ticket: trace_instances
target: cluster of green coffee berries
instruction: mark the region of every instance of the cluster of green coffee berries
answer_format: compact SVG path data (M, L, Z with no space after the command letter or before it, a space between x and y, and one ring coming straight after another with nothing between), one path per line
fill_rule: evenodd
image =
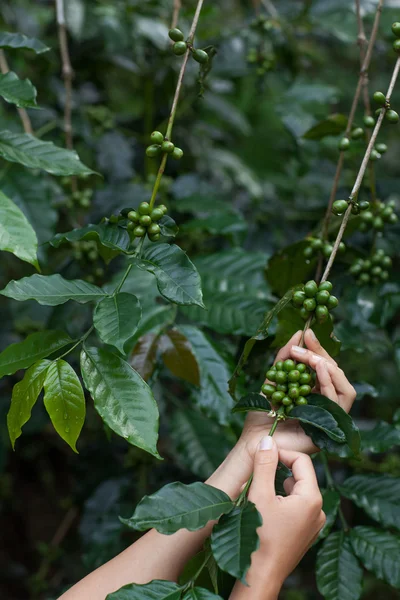
M303 290L297 291L293 294L292 302L293 306L300 309L300 315L305 320L314 315L318 323L324 323L329 316L329 311L335 309L339 303L338 299L330 293L333 287L331 282L326 281L318 285L314 280L310 280L304 285Z
M373 95L373 99L375 103L383 107L376 110L375 114L378 116L381 112L381 110L386 110L385 115L386 120L390 123L395 124L399 122L399 116L397 112L390 108L390 104L387 99L384 93L380 91L376 91Z
M392 31L395 35L397 39L393 42L393 48L396 53L400 53L400 22L396 22L392 24Z
M346 136L342 137L339 142L338 145L339 150L344 151L348 150L350 148L351 144L351 139L354 140L359 140L363 138L364 138L365 134L364 129L360 127L356 127L354 128L353 128L350 134L350 138ZM365 118L363 123L367 126L365 122ZM375 120L374 123L375 125Z
M333 250L333 244L320 238L314 237L310 237L305 240L310 243L303 251L305 258L309 259L321 252L325 258L329 258ZM342 254L346 251L346 247L344 243L340 242L338 249L338 253Z
M172 48L174 53L179 56L184 55L187 51L189 49L194 60L201 64L204 64L208 62L208 54L203 50L194 48L193 44L192 44L187 41L185 41L183 32L179 28L174 28L169 31L169 37L174 43Z
M369 202L365 200L360 201L348 199L341 199L335 201L332 206L332 213L338 216L340 216L344 214L348 208L349 204L351 204L351 212L353 215L357 215L364 211L368 210L370 206Z
M152 142L146 149L146 155L151 158L157 157L164 153L171 155L173 159L180 160L183 156L183 150L177 147L170 141L166 139L163 134L159 131L154 131L150 136L150 141Z
M74 258L79 261L84 261L90 263L95 262L98 258L98 251L97 244L95 241L84 240L72 243L73 253Z
M388 280L389 276L389 270L392 266L392 260L382 249L378 249L367 259L357 259L351 267L350 269L350 273L357 278L357 285L367 285L371 283L375 285Z
M130 222L127 227L128 231L131 231L135 237L140 238L144 237L147 234L151 242L159 241L161 229L157 221L160 221L167 211L167 207L164 205L159 205L158 207L151 209L149 202L141 202L137 210L131 210L127 212L126 216Z
M396 224L398 221L398 217L394 210L395 206L395 201L390 201L386 204L378 201L372 210L365 211L361 216L361 221L359 227L360 231L365 232L372 229L378 232L382 232L386 224Z
M270 51L263 49L258 49L254 47L249 50L247 55L247 59L248 63L252 64L257 66L256 74L261 76L273 69L276 63L276 58L274 54Z
M286 415L296 406L307 405L307 396L311 393L315 380L315 373L311 374L307 366L302 363L297 363L290 359L283 361L279 361L267 371L266 376L269 382L264 383L261 390L264 395L271 400L274 406L283 405Z

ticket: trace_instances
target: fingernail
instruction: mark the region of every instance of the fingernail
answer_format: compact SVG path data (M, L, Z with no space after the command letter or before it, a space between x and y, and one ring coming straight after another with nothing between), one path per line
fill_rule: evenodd
M317 338L313 330L311 329L309 329L310 333L311 334L309 334L314 341L317 341Z
M273 446L273 443L272 436L264 436L261 440L259 445L259 449L262 450L271 450Z
M295 353L300 354L304 354L308 351L305 348L297 346L292 346L292 349Z

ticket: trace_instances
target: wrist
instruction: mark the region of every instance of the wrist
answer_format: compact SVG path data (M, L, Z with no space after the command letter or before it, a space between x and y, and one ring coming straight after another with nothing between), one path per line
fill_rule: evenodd
M226 493L233 499L238 497L242 488L251 476L253 467L253 462L246 448L246 443L240 439L239 440L216 471L207 479L206 483L220 489Z

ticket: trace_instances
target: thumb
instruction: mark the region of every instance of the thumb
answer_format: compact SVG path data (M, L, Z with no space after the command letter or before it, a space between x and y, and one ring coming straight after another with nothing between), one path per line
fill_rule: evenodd
M249 499L255 501L272 501L275 496L275 477L278 460L278 450L275 442L271 436L264 436L260 441L254 460L254 464L253 481L249 493Z

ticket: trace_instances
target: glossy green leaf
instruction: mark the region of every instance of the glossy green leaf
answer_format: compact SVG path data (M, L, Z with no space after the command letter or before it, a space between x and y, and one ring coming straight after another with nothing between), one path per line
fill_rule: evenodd
M31 366L39 360L50 356L59 350L73 343L73 340L65 333L61 331L51 330L47 330L31 334L22 341L8 346L0 355L0 377L7 375L11 375L21 369L25 369Z
M233 403L227 389L227 383L229 376L229 370L226 363L202 331L192 326L186 325L179 327L179 331L187 338L191 345L200 370L200 389L194 391L193 395L198 405L205 409L208 414L216 417L221 424L227 424Z
M221 596L218 595L212 592L207 589L196 586L185 593L182 600L222 600Z
M328 536L336 520L338 511L340 504L340 494L334 489L329 488L327 489L321 490L323 501L323 507L322 509L326 516L326 521L318 536L318 540L323 539Z
M183 528L193 532L202 528L211 520L217 519L223 514L228 512L233 508L234 504L226 493L205 483L197 482L187 485L178 482L174 482L165 486L155 493L149 496L145 496L138 504L132 517L128 519L121 519L123 523L136 530L143 531L153 528L163 534L170 535Z
M224 433L223 429L210 419L199 412L185 408L174 413L170 425L172 439L176 447L178 461L190 472L203 479L208 478L218 467L223 461L231 448L230 441Z
M136 331L140 321L142 312L140 303L136 296L124 292L120 292L114 296L105 298L95 306L93 318L93 322L101 340L105 343L116 347L122 353L124 353L124 343L131 338Z
M325 119L316 124L303 134L303 138L311 140L320 140L327 136L335 136L345 131L347 124L347 117L342 114L336 113L331 115Z
M32 108L36 106L36 99L37 91L29 79L22 80L13 72L10 71L4 74L0 74L0 96L8 102L23 108Z
M270 325L273 320L285 307L291 300L294 292L296 288L292 288L285 293L285 294L265 316L262 322L255 333L246 343L233 373L229 381L229 391L233 398L234 396L236 388L237 379L247 361L256 342L267 338Z
M61 438L67 442L72 449L76 452L76 443L84 423L86 411L85 399L82 387L78 377L72 367L65 361L60 359L52 362L47 368L46 375L44 382L44 404L54 427Z
M347 440L345 434L338 426L337 422L330 412L319 406L307 405L303 406L295 406L288 416L290 418L298 419L301 423L305 423L322 431L330 438L336 442L343 443Z
M131 444L137 446L159 458L156 446L158 437L159 414L157 405L151 390L136 371L124 360L105 349L85 348L81 354L81 367L84 384L91 394L94 401L95 407L103 420L116 434L121 436Z
M152 375L156 367L156 360L157 350L160 338L155 333L149 333L139 339L130 356L129 362L136 372L137 371L144 381L148 381Z
M382 579L391 585L396 588L400 588L400 537L373 527L357 526L351 530L350 535L351 544L354 552L366 569L374 573L378 579Z
M380 420L372 430L365 431L361 431L361 441L362 449L375 453L382 453L394 447L400 446L400 427L395 425L390 424Z
M245 582L246 575L251 563L251 554L259 548L259 539L256 529L262 525L262 519L255 506L252 502L248 501L245 505L234 509L231 513L224 515L214 527L211 536L211 546L214 557L220 569L228 573L232 576Z
M341 494L353 501L356 505L365 510L368 515L386 527L395 527L400 530L400 512L399 508L400 488L400 479L389 475L355 475L345 480L339 487Z
M262 395L258 393L249 393L238 401L233 407L232 412L239 412L256 411L269 412L273 409L268 399Z
M146 584L129 584L121 588L117 591L107 595L106 600L180 600L182 591L182 587L172 581L154 580Z
M78 228L68 232L58 234L50 240L50 244L57 248L62 244L68 242L75 242L83 240L94 240L104 246L116 251L127 252L130 245L130 238L127 230L115 224L107 223L102 223L95 225L91 224L81 228Z
M159 291L166 299L174 303L182 305L196 305L204 307L202 298L201 283L200 276L197 270L184 251L176 245L162 244L155 244L150 246L143 252L142 259L138 262L138 266L154 274L156 278Z
M196 386L200 386L200 374L198 365L190 344L184 335L178 329L174 328L167 331L160 339L160 349L162 354L162 358L165 365L176 377L183 379Z
M168 215L164 215L158 223L161 231L161 235L168 238L174 238L178 234L179 228L175 221Z
M37 257L38 244L36 234L29 222L21 210L6 196L0 190L0 250L11 252L20 259L33 265L36 269L40 270Z
M306 263L303 252L308 243L303 240L290 245L279 251L270 258L266 270L266 277L273 291L282 296L287 290L295 285L306 281L314 276L316 262L316 258L312 259Z
M351 544L343 531L332 533L325 541L318 552L316 568L317 586L319 591L326 600L357 600L361 597L362 591L363 571L357 559L352 550Z
M66 280L61 275L57 274L46 276L35 274L29 277L25 277L19 280L12 280L8 284L0 293L3 295L18 301L35 300L41 305L56 306L62 304L70 300L73 300L81 304L106 298L107 294L100 288L83 280Z
M46 375L47 369L51 363L47 360L41 360L29 368L26 372L23 379L19 383L15 384L12 393L11 403L7 418L7 425L10 439L13 449L15 448L15 441L22 433L22 427L30 418L32 409L42 389Z
M307 397L308 405L318 406L328 411L334 418L345 436L345 443L338 443L321 430L314 427L304 422L301 425L305 432L311 437L313 441L320 449L324 449L333 454L336 454L341 457L352 456L358 456L360 449L360 433L353 420L339 405L328 398L319 394L312 394Z
M40 41L34 38L30 38L20 33L0 32L0 48L25 49L33 50L37 54L49 51L51 49Z
M29 134L22 134L4 130L0 132L0 156L7 161L24 165L26 167L34 169L42 169L53 175L67 176L72 175L88 175L96 173L81 162L76 152L55 146L52 142L45 142Z
M285 496L287 495L284 487L284 483L286 479L292 477L293 475L292 471L283 463L279 460L278 463L277 470L275 476L275 490L277 495Z

